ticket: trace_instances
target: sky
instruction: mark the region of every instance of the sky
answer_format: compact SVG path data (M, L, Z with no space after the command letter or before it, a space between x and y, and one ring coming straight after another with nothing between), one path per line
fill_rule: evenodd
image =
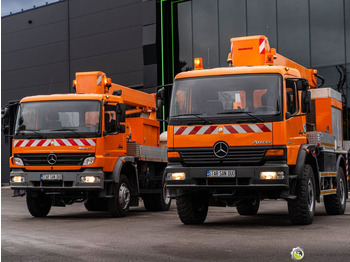
M20 12L22 8L23 9L25 10L32 9L34 4L36 6L41 6L46 4L46 2L50 3L59 1L57 0L1 0L1 16L5 16L10 14L10 12L15 13Z

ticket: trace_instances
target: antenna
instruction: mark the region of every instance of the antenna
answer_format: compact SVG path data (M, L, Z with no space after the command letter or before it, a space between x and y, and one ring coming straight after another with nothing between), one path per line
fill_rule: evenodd
M48 94L51 94L51 89L54 77L54 75L52 75L50 85Z

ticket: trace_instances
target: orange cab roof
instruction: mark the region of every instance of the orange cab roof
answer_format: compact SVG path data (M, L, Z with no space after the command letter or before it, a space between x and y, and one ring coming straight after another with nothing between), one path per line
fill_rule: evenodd
M39 95L26 97L21 100L21 102L26 102L45 101L50 101L69 100L102 100L102 98L106 96L102 94L74 94L71 93L67 94L61 94L43 95Z
M247 74L270 73L278 73L283 75L286 74L296 74L297 72L298 71L293 69L289 67L287 71L285 66L242 66L240 67L229 67L209 69L188 71L179 73L175 78L176 79L188 78L195 77L212 76L221 75L226 75Z

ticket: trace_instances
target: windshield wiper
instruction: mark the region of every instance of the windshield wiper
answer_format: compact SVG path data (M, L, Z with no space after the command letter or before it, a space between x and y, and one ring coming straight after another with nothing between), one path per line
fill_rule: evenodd
M201 120L204 121L205 124L212 124L212 121L211 121L199 116L199 115L203 115L201 114L181 114L179 115L174 116L172 117L187 116L195 116ZM189 123L187 124L191 124L193 123Z
M35 134L40 138L44 138L44 136L38 132L34 130L26 129L22 130L21 130L17 132L16 131L16 135L26 135L22 132L27 131L31 132Z
M67 129L63 128L61 129L52 129L49 131L70 131L77 135L79 136L77 137L81 137L84 138L86 137L81 134L75 131L77 129Z
M253 115L249 112L241 111L229 111L225 112L220 112L216 114L240 114L242 113L247 115L259 121L260 122L264 122L264 120L258 117Z

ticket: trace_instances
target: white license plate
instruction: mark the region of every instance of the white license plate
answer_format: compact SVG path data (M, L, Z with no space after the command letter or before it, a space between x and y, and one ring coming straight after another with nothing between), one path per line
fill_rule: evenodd
M207 177L226 177L235 178L236 176L236 171L234 170L207 170Z
M41 180L62 180L63 176L62 178L62 174L41 174L40 176Z

